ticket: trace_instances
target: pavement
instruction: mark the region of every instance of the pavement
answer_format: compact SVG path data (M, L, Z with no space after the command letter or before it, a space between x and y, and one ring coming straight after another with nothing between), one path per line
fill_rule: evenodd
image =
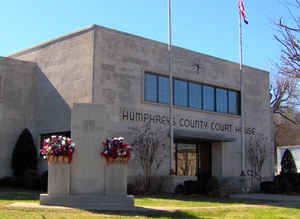
M121 211L167 211L171 212L181 210L190 210L211 209L217 209L238 208L265 208L270 206L265 205L245 204L238 204L232 205L228 205L207 206L191 207L180 206L174 207L164 206L135 206L130 208L124 209L118 209ZM9 208L28 208L49 209L65 209L65 210L69 209L73 209L74 208L59 206L51 206L41 205L38 203L18 202L6 206Z
M249 193L247 194L235 194L230 196L230 198L236 199L251 200L259 200L277 202L286 202L299 203L300 205L300 196L292 195L271 194L253 193Z

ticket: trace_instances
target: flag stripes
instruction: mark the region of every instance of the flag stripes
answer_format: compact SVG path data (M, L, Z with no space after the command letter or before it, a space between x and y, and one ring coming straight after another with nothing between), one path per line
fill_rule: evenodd
M245 23L248 24L248 22L246 18L245 8L242 0L239 0L238 3L239 11L241 15L242 16Z

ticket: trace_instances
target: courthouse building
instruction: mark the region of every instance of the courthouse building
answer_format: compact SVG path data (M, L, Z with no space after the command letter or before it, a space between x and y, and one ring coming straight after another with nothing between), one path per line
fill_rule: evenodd
M109 134L114 135L121 133L130 141L126 135L132 127L139 127L148 122L156 126L168 129L170 120L169 115L169 91L168 48L166 44L95 25L86 28L0 58L0 121L2 125L0 131L0 177L11 174L10 161L13 148L19 135L25 127L32 132L35 142L39 147L41 138L54 134L72 135L72 112L74 104L79 103L100 105L113 121L120 124L120 130L111 130L110 123L102 124ZM221 178L240 176L242 168L241 125L241 101L239 64L174 46L172 50L173 60L173 105L174 145L166 144L167 156L157 174L168 176L179 182L194 177L198 173L203 173ZM263 176L268 177L274 174L272 126L272 118L269 106L269 73L255 68L244 66L245 141L245 171L251 169L248 153L249 139L261 136L268 140L267 149L269 153L263 167ZM137 175L138 163L134 160L129 163L129 175ZM97 139L99 144L105 139Z

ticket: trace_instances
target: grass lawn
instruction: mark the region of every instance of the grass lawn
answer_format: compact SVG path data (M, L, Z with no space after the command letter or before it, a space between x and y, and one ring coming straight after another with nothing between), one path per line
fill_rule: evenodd
M75 209L52 209L16 208L6 207L10 204L17 202L22 202L39 203L39 192L8 190L0 189L0 219L54 219L78 219L101 218L300 218L300 206L291 206L293 205L280 206L275 202L268 202L238 201L233 201L229 199L210 199L200 196L158 195L160 196L139 196L135 197L135 202L136 206L140 206L158 208L166 208L162 211L134 212L120 212L98 211L94 211ZM177 207L177 210L171 209Z

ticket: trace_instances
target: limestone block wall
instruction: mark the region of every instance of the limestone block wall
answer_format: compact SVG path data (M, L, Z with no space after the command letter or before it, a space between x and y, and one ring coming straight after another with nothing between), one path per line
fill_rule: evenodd
M93 26L74 32L33 47L10 55L9 56L17 59L29 61L37 63L38 67L37 82L37 128L40 133L47 133L65 131L70 130L71 116L71 109L74 103L80 102L83 103L90 103L92 96L92 73L93 67L92 63L93 57Z
M146 71L168 76L168 60L167 45L162 43L125 33L97 26L96 25L95 40L94 71L93 72L93 103L106 105L111 114L119 115L120 107L126 107L141 112L152 112L162 114L167 114L169 109L167 105L147 103L143 101L144 90L144 74ZM173 47L173 76L180 79L208 84L240 91L240 77L239 64L177 47ZM269 86L268 72L245 66L244 69L245 101L246 103L245 107L246 117L245 125L247 130L250 129L247 133L245 154L246 164L246 170L251 168L247 160L248 143L250 138L257 134L262 134L271 141L271 124L269 106L269 94L268 90ZM241 144L240 133L237 131L240 126L240 116L211 112L200 110L193 110L182 107L174 107L174 114L179 118L191 118L205 120L211 122L216 122L232 124L232 130L230 133L218 132L210 130L213 134L221 134L236 139L232 142L224 142L220 145L213 145L213 151L215 151L213 163L216 175L220 177L233 176L239 176L241 172ZM273 175L272 169L273 163L271 155L266 162L264 175ZM167 164L165 169L161 170L163 174L169 172ZM271 150L272 143L270 143L267 150ZM223 167L219 169L216 165ZM134 123L127 122L134 126Z
M1 126L0 131L0 177L12 174L11 168L11 158L13 149L17 140L23 129L27 128L31 131L33 135L36 133L35 120L35 111L34 109L36 97L35 86L35 81L37 68L36 64L28 62L15 60L15 59L0 57L0 122Z

